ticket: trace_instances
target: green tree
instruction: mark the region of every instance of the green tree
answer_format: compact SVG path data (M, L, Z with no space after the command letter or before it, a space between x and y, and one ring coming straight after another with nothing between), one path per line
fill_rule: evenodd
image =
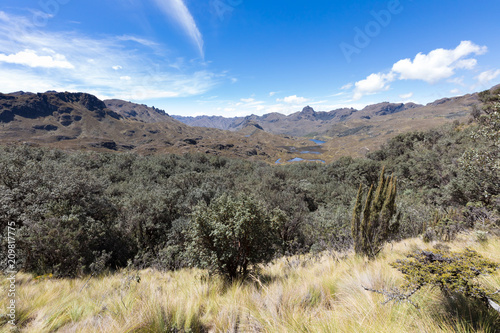
M191 258L193 263L202 268L207 268L213 272L220 274L229 280L246 277L252 265L268 262L272 259L276 251L278 239L277 234L280 224L284 222L284 214L279 209L268 213L262 209L260 204L250 198L245 196L234 198L225 194L211 202L209 206L198 206L192 216L191 235L192 239Z
M480 201L486 204L490 204L494 196L500 194L500 88L493 91L487 90L480 93L479 97L483 104L483 108L484 114L477 117L478 126L472 134L472 139L477 143L482 143L465 151L461 159L461 163L466 177L468 181L476 185L480 193Z
M394 176L388 177L384 177L385 168L382 168L377 188L374 190L373 184L369 190L363 208L362 203L363 194L362 187L360 184L354 209L351 228L355 252L373 258L380 252L385 242L396 233L399 225L399 213L394 221L393 218L396 214L396 205L395 201L396 195L396 180Z

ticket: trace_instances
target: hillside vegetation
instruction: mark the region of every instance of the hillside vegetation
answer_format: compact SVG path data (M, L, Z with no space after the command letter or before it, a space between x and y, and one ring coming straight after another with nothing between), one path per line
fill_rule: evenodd
M329 164L307 163L280 165L202 154L144 156L131 153L78 152L19 145L0 146L0 226L2 230L2 271L8 269L7 254L13 249L5 234L14 225L16 236L16 268L23 271L19 276L18 326L27 331L177 332L234 331L307 331L372 332L499 331L498 315L488 302L498 302L498 275L483 276L496 271L500 244L500 115L499 94L487 91L478 95L485 104L484 110L475 109L469 122L451 124L429 131L400 134L363 159L344 157ZM422 252L423 267L431 262L430 275L419 276L402 264L395 265L420 293L401 294L392 287L400 285L403 277L389 265L412 251L434 246L437 252ZM369 293L360 286L398 300L420 303L423 310L417 311L411 304L379 306L377 293ZM460 250L473 249L491 261L447 253L449 248ZM7 316L3 316L3 328L8 329Z

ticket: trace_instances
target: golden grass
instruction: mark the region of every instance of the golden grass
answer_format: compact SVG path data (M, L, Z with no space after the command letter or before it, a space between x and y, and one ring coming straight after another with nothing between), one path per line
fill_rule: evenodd
M422 308L418 310L408 303L382 305L383 296L363 290L362 286L378 289L396 287L402 282L402 275L387 264L413 250L433 247L417 238L387 245L379 258L369 261L350 254L326 253L321 256L301 256L280 259L262 268L260 274L247 282L237 282L227 286L218 278L208 279L205 271L193 269L170 272L160 272L149 269L138 272L124 270L114 274L90 279L87 285L81 290L87 279L69 279L36 278L22 272L17 275L18 322L17 331L26 332L262 332L495 332L495 328L487 327L487 321L471 326L466 320L447 312L439 291L426 289L414 294L414 299ZM453 251L469 247L497 262L500 257L500 239L494 238L485 243L478 243L472 234L465 234L449 245ZM500 274L483 278L484 283L493 289L500 289ZM2 311L7 303L6 280L2 278ZM7 332L12 329L2 316L0 331ZM138 273L141 279L139 283L134 279Z

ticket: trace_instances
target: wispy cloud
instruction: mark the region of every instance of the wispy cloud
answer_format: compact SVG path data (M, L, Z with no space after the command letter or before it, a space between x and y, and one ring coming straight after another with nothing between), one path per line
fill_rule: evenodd
M159 46L159 44L150 40L148 40L144 38L140 38L135 36L127 35L124 35L116 37L117 40L122 41L132 41L142 45L151 47L158 46Z
M500 70L488 70L490 71L485 71L479 74L476 78L477 79L479 84L485 86L489 85L493 80L500 76Z
M163 14L176 21L190 38L197 47L203 59L204 53L203 46L204 44L202 35L199 30L195 21L189 10L185 4L183 0L153 0L161 10L162 10Z
M210 72L205 64L197 65L191 61L188 66L179 65L174 70L171 63L177 63L177 59L170 60L157 51L162 47L157 43L140 37L128 36L110 36L97 38L73 31L50 32L34 28L27 17L13 15L0 11L0 92L10 92L20 90L37 92L49 90L82 91L92 93L101 98L118 98L130 100L145 100L155 98L195 96L205 93L223 80L227 80L226 74ZM135 42L132 47L130 41Z
M354 83L348 83L344 85L341 87L341 90L346 90L352 88L353 84Z
M398 95L400 98L404 100L412 98L414 94L413 92L409 92L411 93L403 94Z

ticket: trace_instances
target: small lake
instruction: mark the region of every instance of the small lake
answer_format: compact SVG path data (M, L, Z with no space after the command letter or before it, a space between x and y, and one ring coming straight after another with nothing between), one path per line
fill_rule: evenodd
M310 162L316 162L327 163L323 160L317 159L304 159L296 157L296 158L291 159L286 161L287 162L299 162L303 161ZM277 164L281 164L281 158L274 163Z
M281 146L278 148L284 148L288 150L288 153L297 154L305 154L320 155L325 152L320 146L327 141L316 140L315 138L308 141L311 141L317 144L316 146L299 147L291 146ZM323 160L319 159L305 159L300 157L296 157L285 161L289 163L305 161L310 162L316 162L327 163ZM282 164L282 159L280 157L274 164Z

